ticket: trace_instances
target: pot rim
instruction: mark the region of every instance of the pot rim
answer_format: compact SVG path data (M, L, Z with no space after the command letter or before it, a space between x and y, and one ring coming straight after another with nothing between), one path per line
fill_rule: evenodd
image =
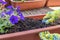
M9 38L17 36L21 36L30 34L37 33L44 31L57 29L60 28L60 25L55 25L57 26L46 27L48 28L42 28L30 30L19 32L13 33L2 35L0 35L0 39Z
M37 0L33 1L23 1L26 2L35 2L44 1L42 0ZM24 2L22 1L15 1L11 0L11 2Z

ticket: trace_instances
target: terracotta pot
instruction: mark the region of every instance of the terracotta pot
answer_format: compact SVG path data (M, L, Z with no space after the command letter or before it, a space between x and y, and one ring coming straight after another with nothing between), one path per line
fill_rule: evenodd
M14 7L20 6L21 10L25 10L29 9L40 8L45 6L46 0L34 0L21 2L22 1L14 1L12 0L11 3Z
M60 6L60 0L48 0L47 6Z
M25 31L13 33L10 34L0 35L0 40L40 40L39 35L38 36L39 32L48 30L52 33L56 33L54 32L59 33L60 33L59 29L60 31L60 25L55 25L57 26L46 27L48 28L42 28L36 29ZM41 20L44 16L45 15L41 15L37 16L31 16L28 18L40 19L41 17Z

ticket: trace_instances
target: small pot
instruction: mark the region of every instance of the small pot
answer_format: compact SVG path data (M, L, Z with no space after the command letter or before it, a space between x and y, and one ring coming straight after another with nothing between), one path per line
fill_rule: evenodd
M42 28L36 29L25 31L13 33L10 34L0 35L0 40L40 40L40 38L38 34L39 34L39 32L48 30L49 31L52 33L60 33L59 29L60 31L60 25L55 25L57 26L51 26L46 28ZM46 15L40 15L38 16L31 16L27 18L41 19Z
M49 7L52 6L50 7L54 6L52 7L56 6L60 6L60 0L48 0L47 6Z
M24 2L20 1L15 1L11 0L11 4L15 7L20 6L21 11L22 10L26 10L31 9L44 7L46 2L46 0L37 0L25 1Z

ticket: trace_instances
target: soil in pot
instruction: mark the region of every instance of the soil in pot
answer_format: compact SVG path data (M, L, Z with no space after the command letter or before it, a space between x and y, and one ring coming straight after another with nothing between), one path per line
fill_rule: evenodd
M11 27L13 28L5 28L4 30L8 29L8 32L7 33L3 33L4 34L6 34L18 32L29 30L41 28L45 28L50 26L54 26L50 24L46 25L47 24L41 22L43 21L39 19L35 20L31 18L25 18L24 22L23 20L21 20L16 24L13 26ZM60 24L60 23L56 22L57 23L53 25L57 25ZM0 35L2 35L2 34L1 32Z

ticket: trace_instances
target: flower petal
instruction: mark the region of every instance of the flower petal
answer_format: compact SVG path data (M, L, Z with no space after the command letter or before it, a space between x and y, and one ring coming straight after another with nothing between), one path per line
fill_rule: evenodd
M7 2L5 2L2 0L0 0L0 3L5 4L7 4Z
M12 15L9 20L11 20L9 21L13 24L18 23L18 17L13 15Z
M8 10L10 11L6 12L7 15L11 15L13 12L13 10Z
M5 8L11 9L14 7L11 5L10 5Z
M25 20L25 18L21 12L19 15L21 20Z
M5 12L2 12L1 17L4 17L5 16Z
M20 12L20 7L18 6L16 10L18 12Z

